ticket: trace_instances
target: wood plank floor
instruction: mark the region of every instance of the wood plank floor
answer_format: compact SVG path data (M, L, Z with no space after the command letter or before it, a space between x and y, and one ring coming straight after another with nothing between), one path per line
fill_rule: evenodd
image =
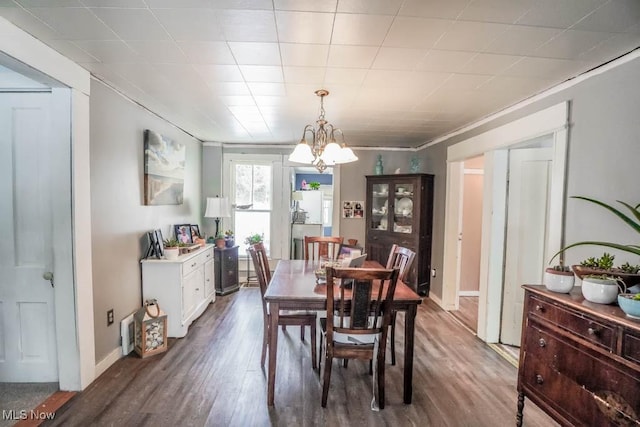
M132 355L118 361L84 391L78 394L59 410L54 420L42 425L87 426L91 425L108 426L317 426L506 426L515 424L517 370L428 299L419 307L416 325L413 404L405 405L402 401L402 345L398 349L398 366L387 365L386 385L387 397L385 409L379 412L370 410L371 378L368 374L368 364L352 360L346 370L335 361L327 409L320 408L321 386L317 372L312 371L308 341L301 342L297 328L280 331L275 407L266 406L266 372L259 366L262 337L262 317L259 289L242 287L239 292L219 298L191 327L186 338L171 340L168 352L143 360ZM548 426L556 424L528 400L525 406L525 426ZM401 335L404 318L400 313L397 328Z
M460 321L472 331L477 334L478 312L478 305L479 297L469 296L459 296L459 310L450 311L450 313Z

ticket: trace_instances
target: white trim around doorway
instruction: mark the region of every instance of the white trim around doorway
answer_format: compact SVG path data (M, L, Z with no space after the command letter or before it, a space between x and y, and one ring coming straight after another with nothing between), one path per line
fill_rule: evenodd
M458 305L459 285L458 259L460 202L462 191L462 176L465 160L481 155L485 155L485 169L482 232L478 321L477 336L487 342L499 342L500 314L503 274L506 213L506 202L508 162L508 150L519 143L547 135L552 135L554 153L549 212L549 232L547 243L549 254L562 247L568 132L569 102L563 102L450 146L447 151L447 178L446 187L442 306L446 310L456 310Z

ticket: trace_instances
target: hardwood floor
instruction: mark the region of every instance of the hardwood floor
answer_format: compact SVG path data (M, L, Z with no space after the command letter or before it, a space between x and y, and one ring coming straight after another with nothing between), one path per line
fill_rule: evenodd
M449 312L468 328L475 333L477 333L478 313L478 305L479 297L467 296L459 296L459 309L454 311Z
M118 361L84 391L78 394L59 410L54 420L42 425L86 426L91 425L135 426L140 425L169 426L330 426L409 425L432 426L504 426L515 424L517 370L426 298L419 308L416 323L413 404L405 405L402 401L402 344L397 347L398 364L386 368L386 408L378 413L370 410L371 380L366 362L352 361L346 370L336 360L333 367L330 393L326 410L320 407L321 385L317 372L312 370L308 340L301 342L297 327L280 332L275 407L266 406L266 372L259 366L262 337L262 316L259 289L243 287L237 292L218 299L191 327L185 339L171 340L168 352L143 360L131 355ZM530 401L525 404L525 426L556 425ZM404 317L401 312L398 316L398 339L402 340Z

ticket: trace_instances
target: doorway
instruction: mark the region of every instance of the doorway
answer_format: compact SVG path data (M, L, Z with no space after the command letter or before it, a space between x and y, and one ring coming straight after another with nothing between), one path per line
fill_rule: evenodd
M547 145L551 151L552 162L549 167L548 201L543 208L547 219L546 232L543 237L545 252L538 257L544 258L544 253L552 253L562 247L562 227L563 221L567 140L568 103L562 103L466 140L447 148L447 190L445 211L445 228L442 306L447 310L459 309L458 293L460 288L460 257L459 246L462 203L463 173L465 160L484 154L483 199L477 333L478 337L489 343L500 343L504 299L505 257L507 238L509 159L510 151L527 148L541 148Z

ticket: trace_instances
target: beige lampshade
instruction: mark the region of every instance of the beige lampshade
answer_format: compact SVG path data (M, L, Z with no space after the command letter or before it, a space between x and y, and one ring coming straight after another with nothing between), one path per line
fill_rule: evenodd
M209 218L216 218L231 217L230 204L228 198L224 197L214 197L212 198L207 198L207 203L205 212L204 217Z

